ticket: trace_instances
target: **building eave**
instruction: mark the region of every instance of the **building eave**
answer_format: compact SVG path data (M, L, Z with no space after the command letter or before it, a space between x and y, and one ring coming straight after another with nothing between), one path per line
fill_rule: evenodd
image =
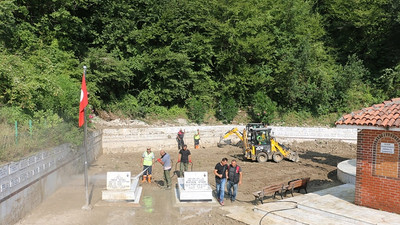
M371 126L353 125L336 125L337 128L357 129L360 130L366 129L371 130L379 130L396 131L400 131L400 128L398 127L387 127L375 126Z

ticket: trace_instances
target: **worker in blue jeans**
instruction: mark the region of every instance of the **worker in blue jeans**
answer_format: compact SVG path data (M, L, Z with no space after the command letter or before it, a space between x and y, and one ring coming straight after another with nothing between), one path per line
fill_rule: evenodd
M240 166L238 165L237 164L236 160L232 160L230 165L228 167L228 177L227 184L228 194L231 200L231 202L233 202L237 199L236 198L238 187L238 185L241 185L242 181L242 170ZM232 191L233 188L233 193Z
M224 196L226 179L228 175L228 168L227 163L228 159L227 158L223 158L220 162L216 164L214 171L216 183L216 193L217 199L221 206L225 205L224 204Z

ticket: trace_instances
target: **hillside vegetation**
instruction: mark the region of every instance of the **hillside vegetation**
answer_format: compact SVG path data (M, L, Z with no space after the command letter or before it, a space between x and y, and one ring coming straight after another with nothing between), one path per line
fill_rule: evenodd
M369 1L337 0L314 1L296 0L118 0L1 0L0 5L0 116L3 123L33 119L43 120L55 114L64 121L77 125L82 66L86 64L90 109L96 114L112 114L132 118L154 117L159 118L183 117L199 123L207 119L205 115L212 115L222 122L231 122L240 108L254 121L277 123L287 120L303 121L310 118L318 118L330 124L342 114L400 95L400 5L398 0L373 0Z

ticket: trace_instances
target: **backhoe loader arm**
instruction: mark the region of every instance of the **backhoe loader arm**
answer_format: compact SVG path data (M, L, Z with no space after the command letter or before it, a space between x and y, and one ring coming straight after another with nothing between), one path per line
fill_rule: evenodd
M238 130L238 128L234 128L232 129L225 134L222 138L223 139L227 138L228 137L233 134L236 134L242 142L243 140L243 136Z
M297 152L291 150L285 146L280 144L273 138L271 138L271 150L274 151L278 151L285 157L294 162L298 162L299 160L299 156Z
M287 157L288 153L289 154L287 150L282 147L279 143L274 140L274 138L272 138L270 139L271 143L271 149L276 149L276 151L278 151L285 157Z

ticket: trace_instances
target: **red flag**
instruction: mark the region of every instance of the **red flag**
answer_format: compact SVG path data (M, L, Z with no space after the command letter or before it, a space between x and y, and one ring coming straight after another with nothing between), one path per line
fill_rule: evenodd
M85 119L84 110L87 105L88 105L88 101L86 85L85 78L85 74L83 74L82 81L81 92L80 99L79 116L79 127L81 127L84 123Z

